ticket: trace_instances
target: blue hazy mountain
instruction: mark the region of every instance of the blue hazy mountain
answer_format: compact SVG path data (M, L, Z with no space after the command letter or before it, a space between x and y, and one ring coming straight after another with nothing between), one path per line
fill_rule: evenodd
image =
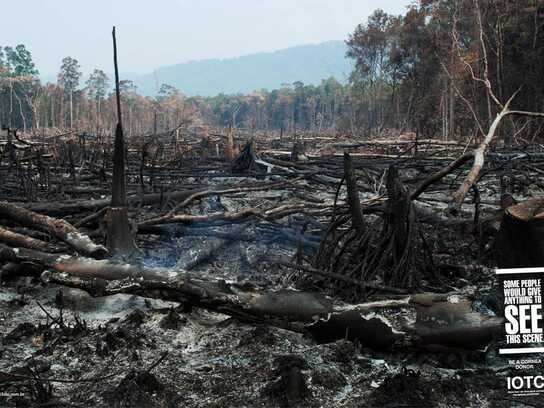
M155 95L161 84L166 83L179 89L188 96L198 95L209 96L223 93L228 94L245 93L264 88L270 90L298 81L308 84L319 84L321 80L333 76L343 83L347 78L351 70L352 62L345 57L346 47L344 41L328 41L320 44L296 46L272 52L266 52L225 59L208 59L177 64L158 68L154 73L131 77L138 87L138 92L145 95Z

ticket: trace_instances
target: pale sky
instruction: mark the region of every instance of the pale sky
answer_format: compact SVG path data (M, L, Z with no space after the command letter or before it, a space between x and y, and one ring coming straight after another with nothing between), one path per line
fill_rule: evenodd
M120 70L127 73L148 73L161 66L200 59L234 57L264 51L272 51L297 45L316 43L331 40L344 40L357 24L364 21L377 7L393 14L403 14L411 0L134 0L20 0L2 2L2 20L0 24L0 46L24 44L30 49L42 76L55 76L64 56L71 56L79 60L85 74L97 68L112 72L111 41L111 29L114 24L117 28Z

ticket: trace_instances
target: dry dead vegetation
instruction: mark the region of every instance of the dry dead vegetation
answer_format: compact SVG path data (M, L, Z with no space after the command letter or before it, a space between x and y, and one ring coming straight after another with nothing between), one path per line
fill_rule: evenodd
M5 129L2 139L0 202L1 321L0 389L23 394L3 401L18 406L312 406L367 407L398 406L511 406L504 398L506 363L496 356L496 335L501 329L500 307L491 267L541 265L540 226L543 155L538 146L494 147L455 217L451 215L452 194L466 175L472 161L471 147L453 142L407 138L368 141L336 139L327 135L295 136L201 129L186 126L169 133L132 139L126 148L126 186L116 187L114 141L73 133L61 135L21 135ZM126 189L125 199L112 204L111 190Z

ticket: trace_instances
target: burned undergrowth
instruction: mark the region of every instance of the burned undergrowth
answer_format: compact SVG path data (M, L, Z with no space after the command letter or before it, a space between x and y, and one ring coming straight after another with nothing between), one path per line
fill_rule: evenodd
M380 143L353 141L353 148L329 138L295 140L304 144L304 154L290 154L294 140L269 134L235 136L243 158L228 160L232 133L203 134L196 128L174 144L169 134L156 136L160 152L143 154L151 146L143 139L130 141L127 158L127 213L138 250L129 256L113 257L105 252L108 230L103 220L110 205L109 190L112 177L108 141L65 135L42 140L28 136L29 145L16 145L16 162L3 155L1 196L6 201L0 222L3 229L17 235L0 233L2 342L0 360L0 387L22 392L6 401L15 406L146 406L153 407L296 406L381 407L414 406L511 406L498 398L509 370L494 348L500 314L491 268L497 265L495 241L505 209L500 208L501 182L505 175L504 156L509 157L510 193L518 202L540 197L537 173L526 169L542 166L540 153L497 151L488 154L488 164L477 186L465 200L461 217L446 216L450 194L466 170L463 166L427 185L429 179L462 152L463 146L418 140L420 153L427 142L426 156L398 155L407 141ZM234 171L232 163L245 164ZM519 215L510 205L508 214ZM64 220L72 229L54 220Z

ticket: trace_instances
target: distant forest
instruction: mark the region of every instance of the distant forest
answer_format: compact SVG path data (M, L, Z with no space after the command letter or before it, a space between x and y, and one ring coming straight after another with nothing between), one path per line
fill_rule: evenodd
M287 132L335 132L342 135L378 136L387 130L412 131L424 137L459 138L479 138L497 114L497 104L490 100L489 87L502 103L518 91L514 104L516 108L531 111L544 111L544 2L540 0L498 0L493 2L480 0L422 0L408 8L404 16L396 16L377 10L364 22L357 26L347 40L347 56L355 62L348 84L343 84L332 78L324 79L320 85L306 85L299 81L274 90L258 90L246 95L188 96L169 84L162 84L156 97L141 96L133 82L126 80L121 82L126 135L160 133L188 125L223 127L232 126L263 130L282 129ZM112 134L116 120L114 96L110 92L110 78L102 71L96 69L84 84L79 64L72 56L63 59L56 84L41 84L31 53L24 45L0 47L0 122L5 126L38 132L46 128L68 129L97 134ZM531 117L518 119L512 117L501 126L504 134L523 141L542 134L542 121Z

